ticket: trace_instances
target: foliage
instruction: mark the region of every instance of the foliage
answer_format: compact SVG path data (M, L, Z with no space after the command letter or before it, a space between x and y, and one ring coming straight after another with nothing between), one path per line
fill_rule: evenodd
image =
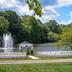
M59 43L62 45L67 45L71 47L72 49L72 44L71 46L72 42L72 31L71 33L72 29L72 24L66 25L59 25L55 20L51 20L48 22L44 24L39 20L37 19L33 16L24 16L22 17L18 16L16 12L9 10L5 11L1 11L0 14L0 35L1 35L6 32L11 32L12 35L14 39L14 42L18 44L19 43L25 41L31 42L34 43L50 42L54 42L60 40Z
M32 10L39 16L41 16L42 12L42 8L40 2L37 0L25 0L28 5L30 10Z
M2 16L0 16L0 36L4 33L8 31L8 29L9 23L7 19L6 19Z
M66 45L70 47L71 49L72 47L72 24L65 26L64 29L63 34L61 36L61 40L59 42L60 45Z
M25 34L26 37L24 38L28 40L27 41L35 43L40 43L38 42L46 41L47 37L47 32L46 32L44 27L43 26L43 25L40 21L35 19L35 17L31 16L24 16L22 19L22 23L23 27L22 25L23 29L26 29L27 33L27 35Z
M62 33L62 26L58 24L55 20L50 20L50 21L46 23L46 25L51 32L58 33L58 34Z
M21 25L21 19L17 14L16 12L9 10L5 11L0 12L0 16L2 16L6 19L7 19L9 23L8 29L9 33L10 31L12 35L14 39L15 44L16 43L19 43L23 41L22 37L23 39L22 35L23 37L23 31Z
M59 40L58 35L58 34L51 32L49 32L48 35L48 41L53 42L58 41Z

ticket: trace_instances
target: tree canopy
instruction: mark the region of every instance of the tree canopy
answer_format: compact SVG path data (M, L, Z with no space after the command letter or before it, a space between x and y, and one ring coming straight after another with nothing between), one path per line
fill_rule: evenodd
M72 31L71 33L72 29L72 24L66 25L62 25L58 24L55 20L50 20L49 22L45 23L45 24L41 22L41 21L37 19L33 16L21 16L17 15L17 13L13 11L9 10L5 11L1 11L0 14L0 36L4 35L3 34L3 33L10 32L12 35L14 39L14 42L17 44L22 43L20 42L26 41L34 43L38 43L49 42L54 42L58 41L57 42L61 44L59 45L67 45L72 48L72 44L71 46L72 42Z
M8 20L1 16L0 17L0 36L4 33L8 31L8 28L9 24Z
M30 16L24 16L22 19L23 30L24 29L26 29L27 33L25 40L26 38L31 42L36 43L44 41L46 41L47 37L47 34L44 29L43 24L38 20L34 18L36 17Z
M65 25L64 30L61 36L61 40L59 42L60 45L66 45L70 47L71 49L72 47L72 24L66 26Z
M55 20L50 20L50 21L46 23L46 25L49 29L51 32L57 33L61 33L62 31L62 26L58 24Z

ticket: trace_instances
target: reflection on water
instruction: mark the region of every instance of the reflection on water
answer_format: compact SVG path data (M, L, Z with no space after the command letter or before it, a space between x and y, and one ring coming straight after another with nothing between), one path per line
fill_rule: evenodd
M41 51L45 52L50 51L56 51L60 49L56 48L53 44L47 43L43 43L45 44L34 44L34 51Z
M34 44L34 52L35 50L36 54L41 55L54 56L72 56L72 52L69 48L68 50L68 46L67 49L63 47L59 47L59 48L56 47L52 44L48 43L43 43L45 44Z
M71 51L71 48L67 46L65 47L66 46L57 47L51 43L45 43L41 44L34 44L34 51L42 52L53 51Z

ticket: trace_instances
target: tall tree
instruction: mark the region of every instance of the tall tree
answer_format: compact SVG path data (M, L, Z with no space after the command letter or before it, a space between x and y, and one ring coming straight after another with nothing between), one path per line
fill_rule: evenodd
M62 26L58 24L55 20L50 20L50 21L46 23L46 25L51 32L57 33L61 33L62 31Z
M61 39L58 43L57 41L57 45L60 46L65 46L65 47L67 50L69 46L69 49L72 49L72 24L68 25L65 25L64 28L63 33L60 35Z
M14 37L15 43L18 43L22 41L21 36L22 38L22 32L21 23L21 19L17 14L16 12L9 10L5 11L4 11L0 13L0 15L1 15L6 19L8 20L9 24L8 31L12 33L13 37Z
M40 21L35 19L35 17L31 16L24 16L22 19L23 30L24 29L26 29L27 33L27 36L26 33L24 37L27 37L24 39L28 39L26 40L34 43L37 43L46 41L47 37L47 33L46 30L43 25Z
M6 33L8 30L9 23L7 19L6 19L2 16L0 16L0 36L4 34L2 33Z
M64 28L64 31L61 37L62 38L60 42L61 42L62 45L67 45L72 48L72 24L68 25Z

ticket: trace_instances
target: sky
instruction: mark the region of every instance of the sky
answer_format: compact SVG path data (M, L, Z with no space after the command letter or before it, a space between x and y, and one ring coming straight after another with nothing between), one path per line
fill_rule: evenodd
M72 0L39 0L42 5L42 9L43 13L41 17L40 17L36 15L34 16L38 19L39 19L44 23L49 21L50 20L55 20L60 24L68 24L72 22ZM34 13L33 10L29 10L29 8L27 4L26 4L24 0L0 0L0 10L12 10L17 12L17 14L21 16L26 15L30 15L30 16Z

